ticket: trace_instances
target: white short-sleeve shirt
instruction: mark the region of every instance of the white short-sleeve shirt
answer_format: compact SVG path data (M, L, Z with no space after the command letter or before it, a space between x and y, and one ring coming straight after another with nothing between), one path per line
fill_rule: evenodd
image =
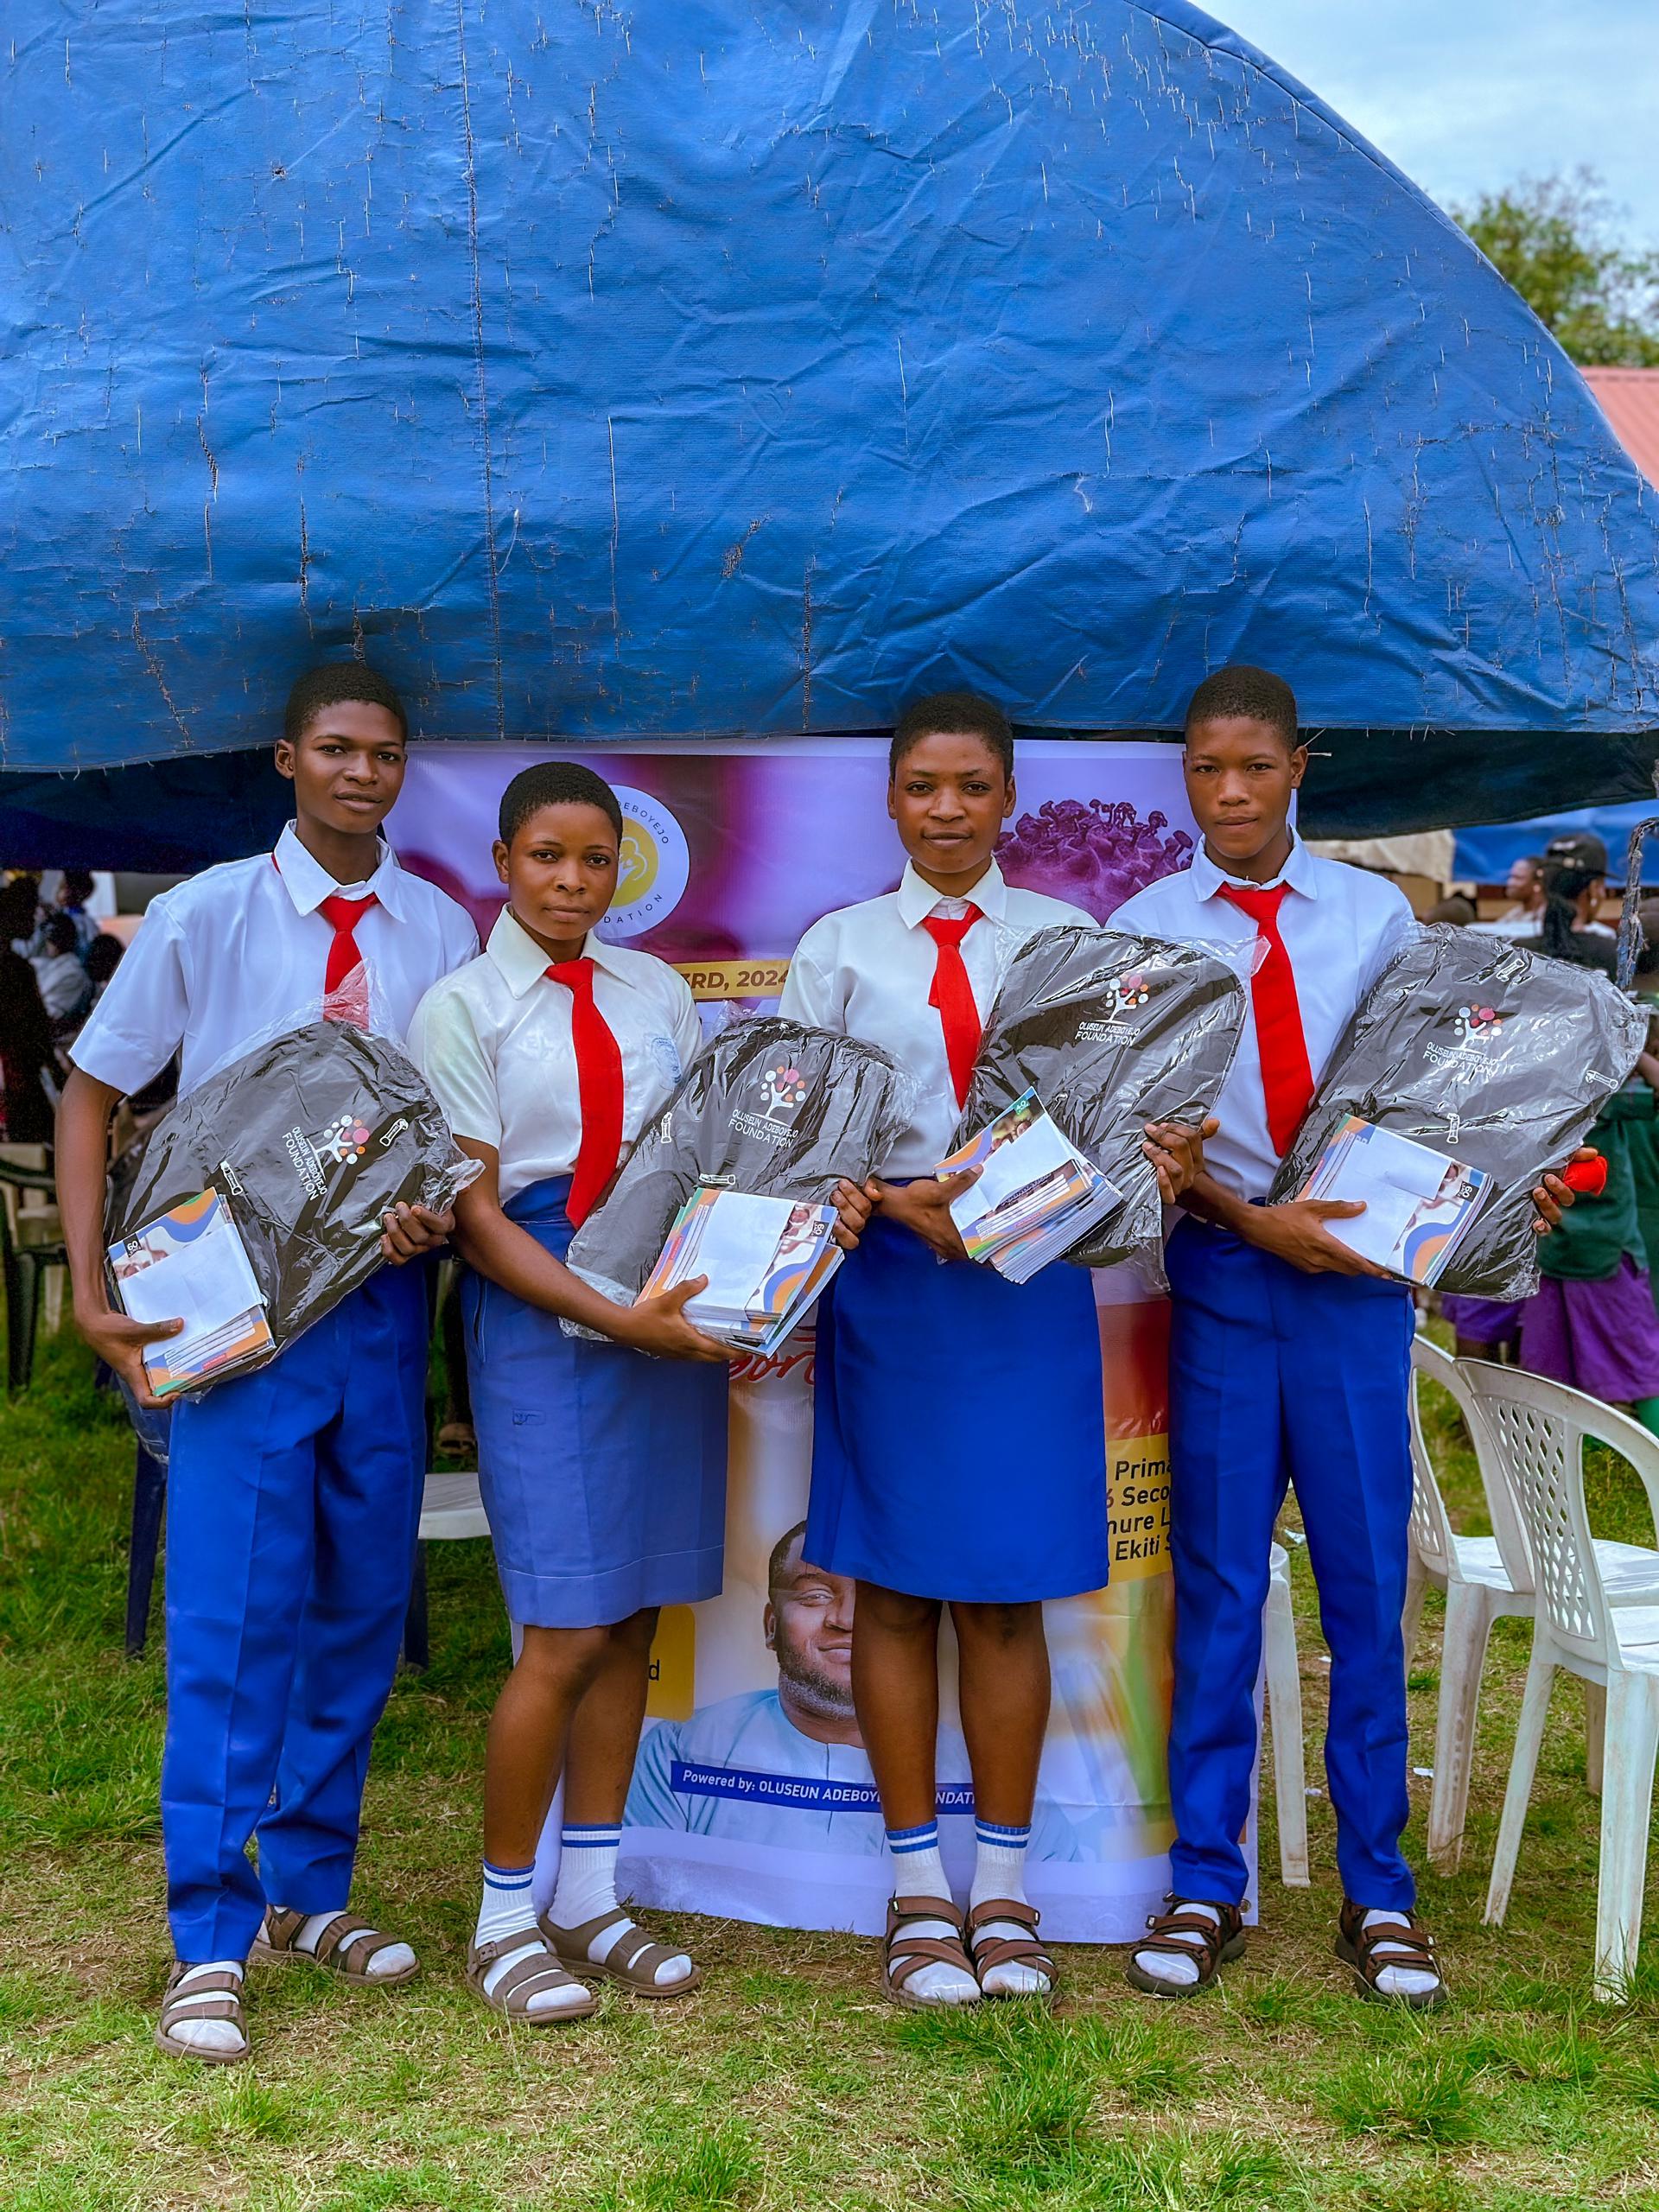
M937 964L938 946L921 925L931 916L958 917L964 902L941 897L908 865L897 891L830 913L808 929L793 958L779 1009L785 1017L865 1040L883 1048L917 1080L917 1103L912 1124L897 1145L883 1172L901 1179L930 1174L948 1149L959 1115L938 1010L928 1003ZM960 950L982 1022L1009 962L1023 940L1041 928L1067 923L1098 927L1085 911L1045 895L1008 886L995 861L967 896L986 918L966 934Z
M1317 1085L1352 1014L1413 925L1413 912L1400 888L1381 875L1313 855L1299 839L1275 883L1290 887L1277 916L1280 934L1290 959L1312 1073ZM1144 887L1114 912L1111 927L1172 942L1236 948L1246 973L1256 924L1219 893L1226 883L1250 891L1274 887L1228 878L1201 848L1188 868ZM1246 1199L1265 1198L1281 1162L1270 1137L1254 1020L1249 1020L1217 1104L1220 1133L1205 1142L1205 1164L1221 1186Z
M547 980L549 957L506 908L500 913L482 955L439 982L425 996L410 1027L410 1047L457 1135L493 1147L499 1154L499 1192L504 1202L542 1179L570 1174L576 1163L582 1133L577 1065L572 1037L572 994L567 986ZM695 1002L684 978L656 957L588 936L583 950L594 963L594 1002L619 1043L624 1084L623 1159L674 1090L702 1041Z
M435 982L477 952L477 932L466 911L436 887L402 869L387 847L367 883L340 886L308 851L289 823L274 851L209 869L154 899L127 952L70 1050L76 1066L126 1094L151 1081L181 1047L180 1091L187 1092L267 1038L282 1035L319 1018L334 930L317 909L328 896L374 894L377 901L358 921L353 935L369 977L368 1011L372 1029L402 1041L419 1001Z

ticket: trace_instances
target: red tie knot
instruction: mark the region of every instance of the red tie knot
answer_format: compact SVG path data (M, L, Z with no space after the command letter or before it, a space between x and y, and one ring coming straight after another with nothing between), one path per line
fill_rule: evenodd
M923 921L922 926L939 948L959 948L969 931L982 917L981 910L969 901L963 916L955 919L932 915Z
M593 976L594 963L591 958L585 957L550 965L545 971L546 979L563 984L575 995L592 1001L593 996Z
M1270 888L1246 889L1230 884L1221 885L1219 895L1242 911L1256 923L1258 928L1274 929L1279 911L1291 887L1281 883Z
M359 899L352 899L338 893L329 895L319 902L318 911L337 932L351 932L365 912L378 903L377 895L371 893Z

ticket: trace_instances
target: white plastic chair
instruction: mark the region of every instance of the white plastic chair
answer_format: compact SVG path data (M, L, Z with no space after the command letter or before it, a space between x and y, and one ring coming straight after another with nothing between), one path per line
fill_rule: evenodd
M1539 1585L1532 1649L1484 1915L1489 1923L1501 1923L1506 1914L1556 1669L1563 1668L1604 1692L1606 1746L1602 1793L1594 1982L1596 1998L1614 2002L1624 1994L1638 1952L1656 1756L1659 1749L1659 1605L1613 1604L1589 1524L1584 1491L1583 1444L1587 1436L1607 1446L1634 1466L1659 1515L1659 1446L1638 1423L1583 1394L1521 1371L1471 1361L1464 1370L1490 1437L1503 1454L1529 1539Z
M1292 1886L1310 1885L1302 1705L1296 1632L1286 1548L1274 1542L1271 1548L1269 1592L1264 1612L1264 1659L1269 1722L1272 1736L1281 1884Z
M1491 1363L1457 1361L1421 1334L1414 1341L1410 1426L1414 1478L1411 1525L1411 1560L1403 1624L1406 1663L1410 1669L1426 1590L1432 1586L1444 1591L1446 1602L1433 1769L1427 1837L1427 1856L1440 1872L1454 1872L1460 1859L1471 1784L1481 1679L1492 1624L1501 1618L1532 1618L1536 1607L1535 1573L1524 1519L1504 1459L1483 1424L1471 1376ZM1420 1379L1426 1375L1448 1390L1463 1414L1474 1449L1494 1534L1486 1537L1459 1536L1450 1525L1424 1438L1418 1398ZM1610 1601L1618 1605L1659 1605L1659 1551L1597 1539L1596 1553ZM1600 1692L1586 1687L1586 1777L1592 1791L1601 1786L1602 1724ZM1516 1370L1497 1368L1500 1377Z
M418 1533L420 1541L487 1538L491 1532L480 1495L479 1474L475 1471L430 1471L426 1474Z

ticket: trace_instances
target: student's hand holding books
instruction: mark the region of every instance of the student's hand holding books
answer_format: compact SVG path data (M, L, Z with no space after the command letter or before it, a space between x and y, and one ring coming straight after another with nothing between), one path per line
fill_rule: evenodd
M178 1336L186 1326L182 1318L157 1322L139 1322L105 1306L96 1312L85 1310L78 1299L73 1311L77 1328L95 1355L105 1363L141 1405L156 1409L171 1402L155 1395L144 1363L144 1349Z
M689 1301L709 1286L707 1274L684 1280L664 1292L639 1299L632 1306L621 1309L606 1323L615 1338L633 1349L658 1357L689 1359L706 1363L728 1363L734 1356L730 1349L702 1332L687 1319L683 1309Z
M874 1181L880 1210L911 1230L942 1259L968 1262L969 1257L950 1209L952 1202L974 1184L980 1170L961 1172L939 1179L919 1179L905 1186Z
M1249 1230L1247 1240L1305 1272L1366 1275L1386 1281L1395 1281L1388 1270L1368 1261L1332 1234L1325 1225L1328 1221L1357 1217L1366 1211L1363 1203L1319 1199L1301 1199L1246 1209Z
M874 1179L862 1185L843 1179L836 1184L830 1198L839 1218L832 1234L835 1243L846 1251L855 1250L880 1196L880 1187Z

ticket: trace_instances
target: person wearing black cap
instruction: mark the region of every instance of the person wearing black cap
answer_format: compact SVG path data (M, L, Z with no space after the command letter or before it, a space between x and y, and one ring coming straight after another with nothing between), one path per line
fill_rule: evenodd
M1573 832L1552 840L1546 849L1541 881L1545 897L1537 934L1516 939L1523 949L1599 969L1611 976L1617 971L1617 938L1595 919L1605 887L1608 858L1605 842L1592 832Z

